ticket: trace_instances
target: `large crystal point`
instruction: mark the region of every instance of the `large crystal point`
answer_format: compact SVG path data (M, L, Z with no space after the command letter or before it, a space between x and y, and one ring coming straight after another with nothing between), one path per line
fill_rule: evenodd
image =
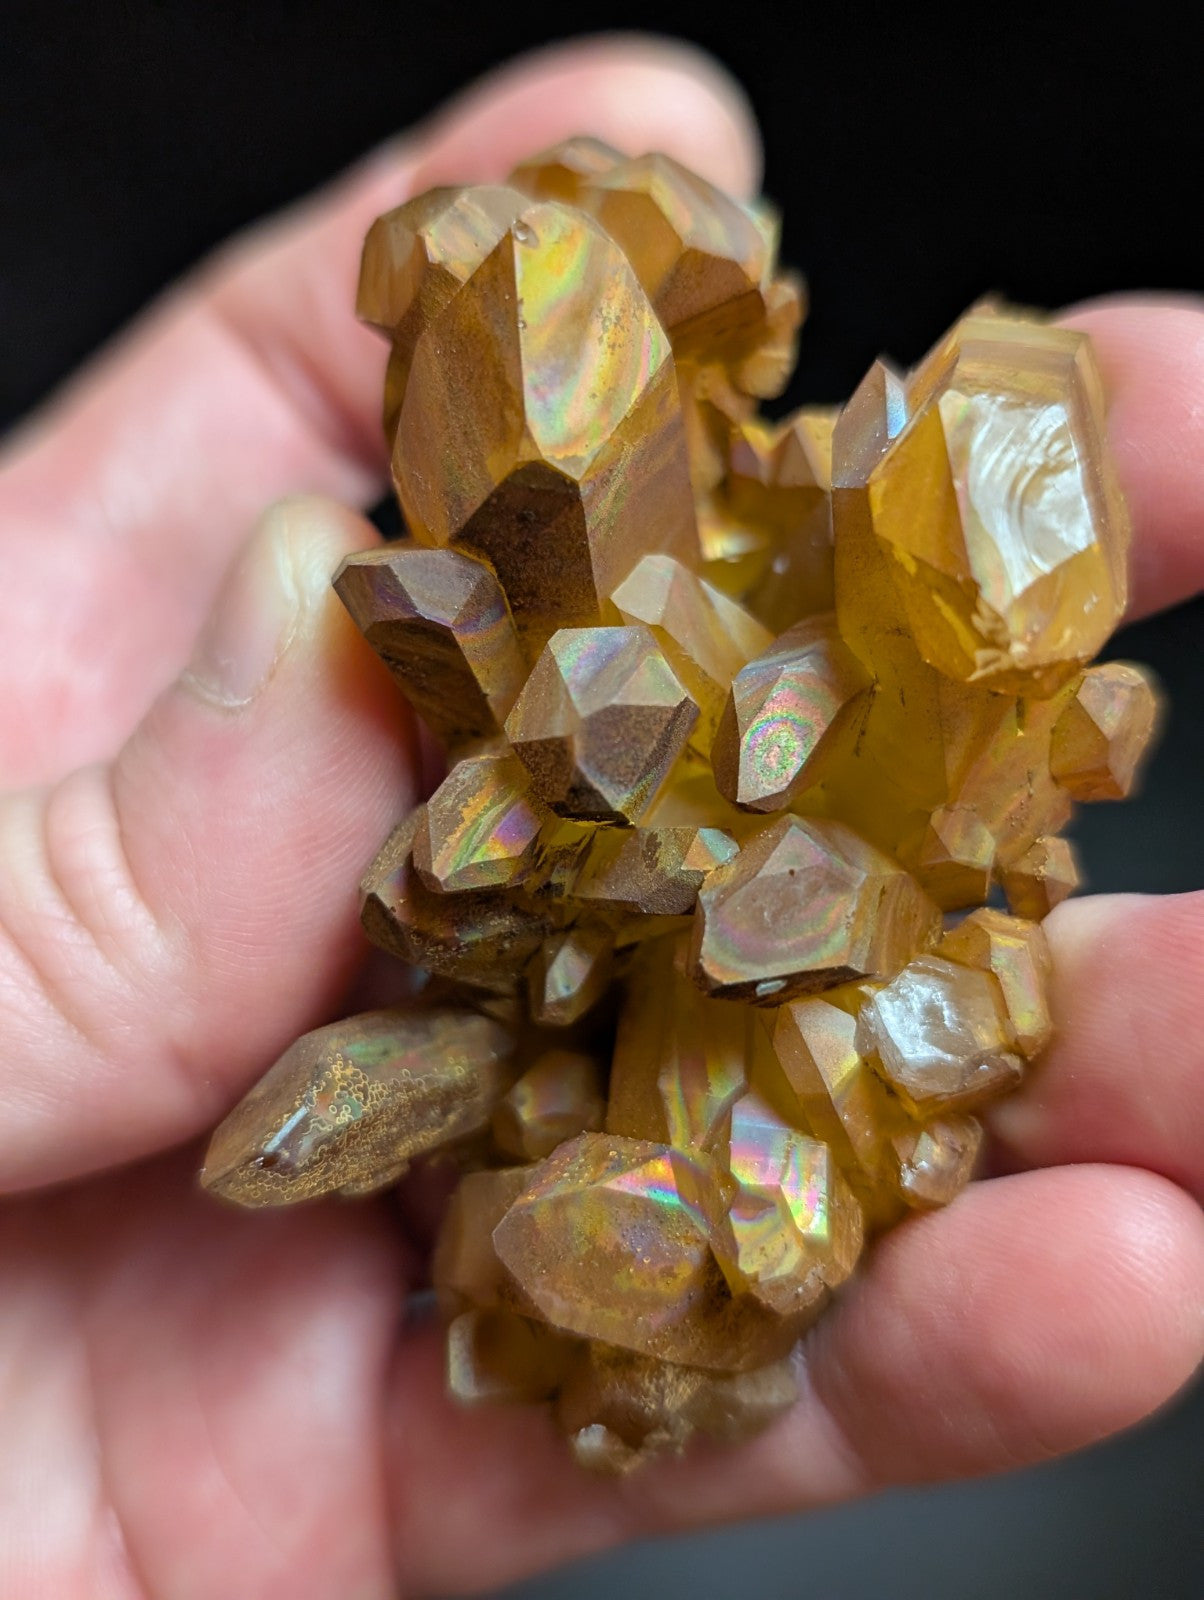
M223 1121L211 1139L201 1180L208 1189L239 1204L280 1205L338 1190L364 1192L396 1180L414 1157L476 1132L486 1125L506 1085L504 1067L514 1042L496 1022L468 1011L441 1009L371 1012L315 1030L298 1040Z
M1033 321L991 314L970 314L941 342L892 401L893 417L859 468L872 544L865 552L893 592L893 605L923 659L954 680L1024 693L1047 693L1099 650L1124 613L1129 527L1127 516L1104 445L1104 407L1100 382L1086 335ZM870 594L841 586L838 566L838 606L862 608L874 603ZM838 548L843 497L836 498Z
M462 288L428 324L415 349L396 437L392 469L408 528L421 543L460 548L488 560L498 574L522 632L540 642L558 627L596 623L604 600L650 547L690 560L697 543L681 410L669 341L621 250L594 222L561 204L532 202Z

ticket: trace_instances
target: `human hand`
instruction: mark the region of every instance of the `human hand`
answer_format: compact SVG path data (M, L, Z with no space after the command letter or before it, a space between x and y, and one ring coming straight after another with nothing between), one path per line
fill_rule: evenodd
M1197 1006L1204 955L1204 894L1068 902L1046 923L1056 956L1059 1041L1024 1093L993 1115L995 1177L887 1236L803 1348L800 1404L765 1436L741 1449L702 1447L614 1483L575 1470L545 1417L523 1409L456 1410L444 1400L438 1332L404 1317L424 1231L418 1200L233 1213L196 1191L197 1148L172 1149L208 1129L291 1038L335 1011L361 957L354 888L362 865L414 795L417 746L391 683L334 602L328 581L341 556L374 541L369 524L325 498L289 499L243 538L262 506L298 490L360 505L378 497L386 468L377 418L383 349L350 315L359 244L374 215L434 182L502 176L518 157L582 128L632 149L666 148L737 192L756 185L756 138L736 92L688 51L615 42L565 49L512 68L297 211L241 240L170 296L8 445L0 491L5 587L0 797L0 1094L0 1592L27 1600L170 1595L175 1600L338 1600L480 1590L628 1536L831 1502L887 1485L988 1472L1072 1450L1140 1418L1186 1381L1204 1349L1204 1094ZM1136 523L1135 614L1175 601L1201 585L1204 553L1204 314L1197 304L1126 302L1084 310L1111 390L1113 443Z

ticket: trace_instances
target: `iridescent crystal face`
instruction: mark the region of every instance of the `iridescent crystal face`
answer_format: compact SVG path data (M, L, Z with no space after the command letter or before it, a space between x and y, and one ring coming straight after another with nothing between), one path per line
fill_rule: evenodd
M1029 315L977 307L907 376L877 362L845 407L765 421L756 405L786 384L807 296L799 277L779 270L773 209L731 198L665 155L631 157L583 135L522 162L506 184L430 191L378 220L365 242L357 308L390 341L383 414L407 538L345 561L334 583L347 609L448 755L445 778L387 839L362 880L363 925L373 942L427 974L410 1009L351 1018L300 1039L214 1134L202 1181L224 1199L255 1206L384 1187L427 1151L454 1149L462 1169L433 1254L432 1277L448 1320L448 1388L456 1401L548 1404L583 1466L620 1473L701 1433L737 1440L769 1424L796 1394L789 1352L855 1269L866 1242L913 1210L949 1204L974 1174L984 1103L1013 1086L1050 1039L1050 955L1040 921L1078 881L1064 827L1076 802L1126 795L1157 723L1157 691L1140 668L1088 664L1124 611L1128 524L1105 450L1103 396L1088 340Z

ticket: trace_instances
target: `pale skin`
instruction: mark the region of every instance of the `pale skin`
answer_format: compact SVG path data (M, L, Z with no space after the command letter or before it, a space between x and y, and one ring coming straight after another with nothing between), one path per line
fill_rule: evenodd
M737 1451L704 1448L624 1482L596 1481L574 1470L544 1416L507 1409L458 1413L443 1399L437 1331L405 1323L404 1288L418 1270L425 1218L378 1201L242 1215L197 1192L198 1139L295 1035L338 1011L362 954L354 895L359 870L413 794L417 743L388 680L341 614L327 584L342 556L375 540L359 514L385 478L377 416L384 348L349 318L359 241L374 215L433 182L500 178L517 158L581 129L633 150L663 147L738 192L757 187L757 140L738 92L689 51L617 41L562 50L511 68L305 205L237 242L152 310L7 445L0 486L4 624L0 639L0 1099L0 1591L30 1600L361 1600L483 1590L633 1535L829 1503L889 1485L993 1472L1074 1450L1141 1419L1187 1382L1204 1352L1204 1076L1198 1020L1204 977L1204 895L1090 898L1062 906L1047 923L1056 958L1059 1042L1023 1094L994 1114L993 1178L890 1236L806 1345L801 1403L762 1439ZM1134 616L1197 592L1204 571L1204 309L1186 299L1100 303L1071 317L1095 336L1111 396L1111 436L1136 526Z

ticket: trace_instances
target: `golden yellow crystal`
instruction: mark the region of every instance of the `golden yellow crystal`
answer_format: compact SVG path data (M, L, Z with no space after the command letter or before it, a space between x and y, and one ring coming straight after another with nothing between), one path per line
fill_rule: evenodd
M815 1313L814 1302L783 1316L729 1290L712 1249L723 1221L731 1180L705 1159L653 1142L602 1134L582 1134L535 1167L530 1180L492 1231L493 1249L504 1273L497 1291L502 1303L534 1314L565 1333L598 1340L656 1358L717 1371L747 1371L783 1356Z
M1052 777L1078 801L1119 800L1129 795L1140 763L1153 737L1157 718L1157 697L1150 674L1127 663L1113 662L1089 668L1053 726L1050 742L1050 770Z
M897 1187L906 1204L915 1209L931 1209L949 1204L970 1180L982 1141L982 1126L975 1118L955 1114L934 1118L931 1122L911 1126L891 1138L891 1152L898 1165Z
M558 630L545 646L508 719L506 729L515 751L531 774L533 787L545 803L560 816L598 822L633 823L641 817L683 748L698 716L697 708L663 656L649 628L635 625Z
M690 915L697 901L698 891L713 870L734 857L738 848L732 836L720 829L680 825L601 834L593 844L573 891L575 898L589 908L615 916L669 917Z
M735 804L759 812L783 810L802 792L823 780L826 772L840 759L844 745L852 746L868 683L868 676L838 635L834 615L800 621L735 674L712 750L712 762L719 791Z
M1128 518L1103 446L1104 412L1101 387L1086 335L1024 319L982 314L966 316L892 397L892 418L858 473L868 521L865 561L881 566L899 615L922 658L954 681L1031 694L1057 684L1100 648L1124 613Z
M510 175L509 184L539 199L559 200L574 206L580 200L583 188L594 179L623 162L625 156L603 141L589 136L580 135L569 138L519 164Z
M766 312L761 286L770 263L770 244L754 217L743 207L668 156L653 154L620 163L597 176L578 196L625 253L677 349L738 350L751 331L761 328Z
M910 1112L921 1117L942 1110L960 1108L1016 1086L1023 1070L1000 985L992 973L963 967L940 956L916 957L895 979L872 995L859 1015L856 1044Z
M415 1156L478 1131L486 1125L505 1086L504 1067L514 1042L496 1022L471 1012L440 1009L371 1012L320 1028L298 1039L216 1130L207 1155L201 1181L215 1193L243 1204L279 1206L337 1190L364 1193L397 1180Z
M890 975L935 937L939 916L936 906L904 870L840 823L786 816L750 838L733 860L711 874L699 895L690 956L691 971L702 988L715 996L775 1004L854 979Z
M717 1175L686 1154L663 1145L602 1134L585 1134L565 1143L554 1156L543 1162L493 1231L494 1249L505 1268L553 1327L620 1346L674 1358L678 1325L706 1299L712 1287L710 1238L724 1211ZM631 1239L640 1240L636 1253L628 1246Z
M506 1156L525 1161L537 1161L552 1153L562 1142L584 1132L601 1129L607 1105L596 1059L578 1051L555 1049L545 1052L527 1069L496 1105L492 1124L494 1141Z
M734 1293L746 1292L782 1315L805 1312L852 1273L864 1242L861 1209L837 1167L830 1146L793 1128L754 1093L739 1098L732 1107L725 1167L736 1187L716 1247L716 1256Z
M408 529L420 543L461 548L493 565L523 634L541 642L558 627L596 623L602 602L651 546L688 560L698 547L682 418L669 341L620 248L589 218L556 202L532 202L456 295L429 321L414 351L394 447L393 474Z
M345 560L334 577L335 588L354 621L390 670L418 714L445 743L452 745L498 735L525 678L525 667L507 600L490 568L455 551L395 546L360 553Z
M601 926L580 925L548 935L528 968L529 1008L532 1022L544 1026L568 1026L586 1014L606 993L611 977L613 941L608 929Z
M675 559L662 555L645 556L611 596L606 610L622 623L643 623L650 627L660 648L701 713L692 738L704 754L709 750L730 683L745 663L767 651L772 641L765 628L743 609Z
M741 526L762 531L767 558L746 597L746 605L776 636L803 618L832 610L834 601L831 489L832 436L836 415L827 409L802 409L773 430L757 422L741 425L732 441L729 471L721 495L728 516Z
M997 841L983 817L969 805L943 805L934 809L928 819L918 849L914 852L915 873L921 884L944 911L981 903L989 895L997 851Z
M845 406L765 420L755 404L785 386L807 300L801 279L777 266L778 216L765 202L739 203L662 154L628 157L584 135L521 162L505 185L431 191L381 218L364 245L358 310L390 343L383 404L407 540L345 561L335 581L347 609L450 756L447 777L394 831L364 875L363 924L373 942L429 974L413 1010L354 1018L299 1040L214 1134L203 1179L222 1198L253 1206L384 1187L422 1154L453 1145L461 1174L440 1228L430 1273L448 1325L447 1384L457 1401L546 1404L582 1465L619 1474L700 1434L735 1440L768 1424L796 1394L790 1351L855 1269L866 1240L913 1211L949 1204L973 1175L982 1140L981 1105L1013 1086L1051 1037L1050 956L1040 920L1078 881L1064 829L1075 803L1129 792L1157 722L1157 693L1140 668L1088 664L1123 613L1128 523L1105 451L1103 399L1088 340L1030 315L978 306L908 375L877 362Z
M1039 838L1002 873L1001 882L1010 907L1018 916L1035 921L1041 920L1077 888L1081 878L1074 849L1068 840L1054 836Z
M993 974L999 984L1010 1028L1022 1053L1031 1058L1047 1046L1054 1030L1047 1000L1052 964L1048 943L1040 924L984 907L965 917L959 925L944 936L937 947L937 955Z
M523 969L550 929L546 912L492 889L443 894L426 888L414 862L413 840L425 821L425 808L419 808L388 840L367 871L362 886L364 927L374 941L403 961L446 977L502 992L520 987Z
M413 856L415 868L425 887L447 893L475 889L500 888L519 883L532 871L542 815L530 800L528 773L509 750L485 752L460 759L429 800L414 837Z
M364 242L356 305L358 316L392 339L393 348L386 385L384 417L386 435L392 442L416 342L430 320L446 305L498 244L529 202L515 189L498 185L432 189L375 220Z
M872 1222L889 1220L897 1211L890 1182L888 1141L907 1127L910 1121L857 1044L857 1009L848 1009L828 999L818 997L794 1002L764 1013L763 1027L772 1052L768 1061L762 1051L756 1059L755 1078L759 1088L784 1110L789 1120L825 1142ZM851 996L841 991L837 997L847 1002Z
M666 1144L680 1150L709 1151L724 1134L732 1106L748 1087L748 1017L743 1008L701 997L679 968L680 948L673 939L660 939L650 946L628 979L613 1057L606 1125L609 1132Z

